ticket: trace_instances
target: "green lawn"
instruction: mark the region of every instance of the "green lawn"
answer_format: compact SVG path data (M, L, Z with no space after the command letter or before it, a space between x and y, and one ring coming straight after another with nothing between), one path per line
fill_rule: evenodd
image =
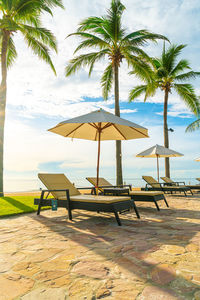
M15 196L11 197L0 197L0 217L7 216L9 216L24 213L33 212L37 210L37 206L35 205L34 204L34 196Z

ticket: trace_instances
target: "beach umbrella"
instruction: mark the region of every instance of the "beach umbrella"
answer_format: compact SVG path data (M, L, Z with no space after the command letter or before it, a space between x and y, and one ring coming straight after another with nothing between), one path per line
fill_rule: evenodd
M200 157L198 158L196 158L195 161L200 161Z
M162 146L156 144L156 145L136 155L136 157L156 158L157 160L157 172L158 182L159 180L159 158L162 157L179 157L184 155L168 148L166 148Z
M97 186L98 188L99 174L100 148L101 141L106 140L125 140L143 138L148 138L148 130L145 128L132 122L119 117L113 114L101 109L96 111L67 120L62 122L58 124L54 127L48 130L54 133L61 135L65 137L98 141L97 169Z

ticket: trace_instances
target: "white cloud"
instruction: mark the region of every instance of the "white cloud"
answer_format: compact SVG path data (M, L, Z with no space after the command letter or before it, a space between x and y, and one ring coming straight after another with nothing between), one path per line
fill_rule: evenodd
M50 16L44 16L44 25L54 32L58 40L58 55L51 54L57 71L57 77L55 77L49 67L34 56L24 43L20 35L14 36L19 55L16 63L8 73L8 115L5 136L5 161L6 177L10 187L22 187L19 182L23 182L27 188L36 187L35 177L38 171L45 171L44 165L53 162L58 163L62 171L68 173L68 168L75 179L83 177L86 168L91 168L91 172L95 170L96 162L96 143L85 141L71 141L49 133L39 128L38 123L39 116L44 123L43 117L66 119L92 111L101 107L113 113L113 92L107 102L103 101L96 102L102 95L100 80L102 72L106 65L106 61L96 64L92 77L88 78L87 70L82 70L74 76L65 79L64 68L66 64L73 56L73 52L78 44L78 40L74 37L64 39L68 34L75 31L80 20L92 15L104 15L111 2L107 0L92 0L92 6L90 0L64 1L67 10L56 9L53 20ZM140 1L122 0L126 7L123 20L128 32L143 28L146 28L155 32L167 35L174 43L186 43L191 44L184 50L183 57L188 57L196 70L200 69L199 58L199 13L200 3L196 0L187 1L179 0L172 1L148 0ZM150 127L151 139L123 142L124 162L124 173L126 177L139 177L147 171L153 175L155 162L150 159L143 162L139 158L134 158L134 154L156 143L163 144L162 127ZM192 168L183 167L192 160L191 166L196 166L192 159L199 156L199 141L197 133L185 136L183 126L170 135L172 149L185 153L184 160L174 160L173 167L177 174L186 174L187 170L193 175ZM138 79L128 75L128 70L126 64L122 64L120 71L120 100L123 106L122 113L136 113L137 109L130 109L123 104L127 101L130 88L138 84ZM102 143L101 159L102 173L114 178L115 150L113 141ZM169 99L169 116L190 116L185 106L176 95L172 94ZM159 41L158 46L152 44L144 49L151 55L159 55L163 44ZM163 103L163 92L158 92L156 96L148 101L152 103ZM90 97L93 101L85 102L84 97ZM15 177L18 184L14 184ZM143 101L142 96L138 101ZM143 124L146 118L144 114ZM28 181L24 181L25 175Z

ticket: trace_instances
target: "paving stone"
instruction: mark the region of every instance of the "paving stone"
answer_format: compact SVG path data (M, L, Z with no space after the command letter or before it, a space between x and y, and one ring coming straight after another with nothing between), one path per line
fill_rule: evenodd
M78 274L83 276L102 279L106 277L108 275L109 271L107 267L100 262L96 261L89 261L85 260L78 263L73 267L72 271Z
M181 246L173 245L166 245L162 247L162 250L165 252L175 255L183 254L185 252L185 248Z
M99 299L107 297L107 296L111 295L111 291L110 291L106 288L105 287L101 287L97 292L96 294L96 298Z
M0 299L3 300L9 300L24 294L28 292L33 286L34 285L34 281L31 279L22 278L21 276L15 274L11 274L6 276L4 275L0 276Z
M94 299L94 296L100 285L99 281L90 280L78 279L79 280L74 280L69 289L69 299L71 300L75 300L84 299L89 300Z
M172 290L164 288L162 288L155 286L149 286L145 287L141 295L140 294L139 300L179 300L183 299L176 295Z
M50 258L52 257L61 251L61 249L60 249L46 248L48 249L44 249L40 251L34 252L36 253L29 254L29 256L28 257L31 262L40 262L45 261Z
M167 284L176 278L176 273L174 269L170 265L164 264L160 264L162 265L159 265L155 268L153 269L151 273L151 277L154 282L158 284L164 285Z
M67 300L67 293L66 288L51 288L47 289L43 288L39 288L35 290L34 290L22 297L21 296L21 300L37 300L35 299L44 300L63 300Z

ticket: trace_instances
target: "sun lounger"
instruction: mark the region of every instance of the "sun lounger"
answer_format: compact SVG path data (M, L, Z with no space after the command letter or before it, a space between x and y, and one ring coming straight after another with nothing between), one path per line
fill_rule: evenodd
M162 180L166 183L173 186L175 185L176 186L184 186L188 187L192 190L200 190L200 185L186 185L184 181L182 182L175 182L169 178L167 177L161 177ZM191 192L193 195L192 191Z
M183 186L173 186L165 185L160 183L152 177L150 176L142 176L143 179L147 182L146 187L147 190L160 191L165 192L163 193L170 192L172 194L173 192L177 192L181 193L182 192L187 196L186 192L188 191L192 193L191 189L189 187Z
M113 185L104 178L102 177L100 177L98 183L98 190L102 193L104 193L104 188L112 187L115 188L113 187L120 188L124 188L128 187L130 189L132 188L131 185L125 185L115 186ZM86 177L87 180L93 185L92 192L93 193L97 192L96 191L95 186L96 188L97 184L96 177Z
M38 174L39 179L43 182L47 189L41 191L40 199L34 199L34 204L38 205L38 209L37 214L40 214L41 207L48 206L52 206L55 200L58 207L65 207L68 211L68 216L71 221L72 219L72 210L76 209L80 209L84 210L102 212L110 212L114 213L117 222L120 227L121 223L118 213L119 212L133 208L133 204L129 196L118 197L108 196L85 195L81 194L79 190L70 182L64 174ZM47 196L50 194L54 197L51 199L45 198L45 192Z
M130 185L128 185L129 189L129 190L128 194L132 197L131 198L134 202L138 201L143 202L154 202L155 206L156 206L157 210L161 210L160 209L157 202L163 199L167 207L169 207L164 195L165 194L161 191L132 191L132 189ZM114 188L117 186L114 186L109 182L105 179L101 177L100 179L99 177L99 185L101 185L97 188L104 194L104 188L105 190L109 187L113 187ZM86 178L95 188L96 184L96 177L88 177ZM127 185L126 185L123 187L127 187Z

